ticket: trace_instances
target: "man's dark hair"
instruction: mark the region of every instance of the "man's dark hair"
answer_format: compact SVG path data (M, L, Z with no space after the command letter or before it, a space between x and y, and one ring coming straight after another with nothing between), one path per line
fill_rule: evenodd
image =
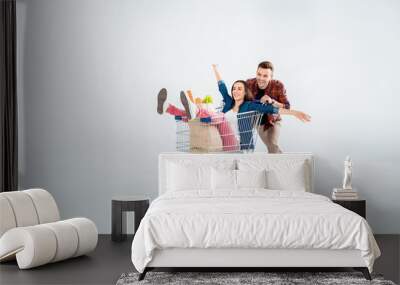
M267 69L271 69L271 71L274 71L274 68L272 63L268 61L264 61L260 63L259 62L258 68Z

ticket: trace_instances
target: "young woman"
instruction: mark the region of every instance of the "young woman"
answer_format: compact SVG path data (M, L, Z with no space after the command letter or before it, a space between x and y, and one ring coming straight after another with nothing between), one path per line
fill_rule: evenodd
M245 81L241 80L238 80L233 83L231 91L232 97L229 94L226 86L215 64L213 64L212 67L218 83L218 87L223 99L223 107L222 112L225 113L225 117L232 122L237 122L233 118L237 118L238 125L232 126L237 130L240 135L240 139L241 149L253 149L254 147L252 140L252 132L253 124L249 123L251 116L244 114L251 111L268 114L291 115L304 122L309 122L311 118L308 114L300 111L276 107L271 104L264 104L258 101L253 101L253 95L247 86Z

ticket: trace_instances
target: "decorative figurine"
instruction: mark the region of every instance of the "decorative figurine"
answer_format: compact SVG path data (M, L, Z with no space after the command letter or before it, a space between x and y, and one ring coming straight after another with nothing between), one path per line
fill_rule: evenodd
M352 190L352 162L350 156L347 156L345 161L344 162L344 173L343 186L343 190Z

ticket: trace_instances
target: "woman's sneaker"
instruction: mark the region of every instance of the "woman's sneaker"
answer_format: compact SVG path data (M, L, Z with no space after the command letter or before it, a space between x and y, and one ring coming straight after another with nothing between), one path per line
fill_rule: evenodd
M163 114L164 106L164 104L167 98L167 90L164 88L163 88L159 91L157 99L157 111L159 114Z
M192 116L191 115L191 111L189 102L184 91L181 91L180 94L180 99L183 106L187 115L188 120L191 120Z

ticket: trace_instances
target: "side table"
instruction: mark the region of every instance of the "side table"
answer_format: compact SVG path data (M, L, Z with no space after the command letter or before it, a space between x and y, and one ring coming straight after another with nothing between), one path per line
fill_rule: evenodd
M122 241L127 238L126 231L126 211L134 211L134 222L135 232L136 232L142 219L144 216L149 206L150 201L149 197L143 196L118 196L112 198L112 241Z
M356 213L365 219L366 219L366 200L360 199L356 199L358 200L332 200L333 202L342 206L343 207Z

